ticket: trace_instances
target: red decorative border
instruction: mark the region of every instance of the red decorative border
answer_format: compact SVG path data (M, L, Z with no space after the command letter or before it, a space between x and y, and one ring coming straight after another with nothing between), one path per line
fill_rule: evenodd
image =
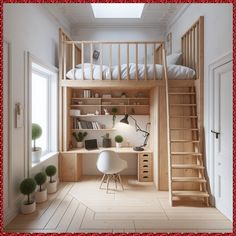
M235 161L236 155L236 116L235 118L236 110L236 68L235 64L236 60L236 36L235 38L236 30L236 0L185 0L187 1L175 0L170 1L168 0L128 0L120 0L116 1L106 0L79 1L67 0L19 0L21 1L13 0L1 0L0 11L0 54L1 61L0 66L0 235L25 235L23 236L32 235L47 235L40 233L7 233L3 231L3 4L6 3L96 3L94 2L101 3L136 3L140 2L145 3L217 3L233 3L233 233L228 233L223 235L236 235L236 216L235 212L236 204L236 159ZM186 233L182 234L174 233L169 234L165 233L156 234L152 233L145 233L141 234L139 233L121 234L103 233L102 235L106 236L119 235L130 235L134 236L143 235L147 236L162 235L162 236L169 235L186 235L190 236L195 235L222 235L221 233L215 234L201 233L197 234L191 233ZM97 233L90 233L86 234L82 233L79 234L65 233L60 235L88 235L93 236L100 235ZM49 236L58 235L60 234L50 233Z

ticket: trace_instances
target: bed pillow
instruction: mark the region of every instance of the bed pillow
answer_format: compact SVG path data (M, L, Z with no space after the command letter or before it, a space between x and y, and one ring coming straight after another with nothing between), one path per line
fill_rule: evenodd
M167 65L182 65L182 53L175 53L168 55L167 58Z

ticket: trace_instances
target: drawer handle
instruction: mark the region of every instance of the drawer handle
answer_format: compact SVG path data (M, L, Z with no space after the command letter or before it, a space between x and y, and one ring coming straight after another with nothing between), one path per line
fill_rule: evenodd
M148 176L143 176L143 178L148 178Z
M143 156L148 157L148 154L143 154Z
M143 162L148 162L148 160L143 160Z
M148 167L148 165L143 165L143 167Z
M148 173L148 171L143 171L143 173Z

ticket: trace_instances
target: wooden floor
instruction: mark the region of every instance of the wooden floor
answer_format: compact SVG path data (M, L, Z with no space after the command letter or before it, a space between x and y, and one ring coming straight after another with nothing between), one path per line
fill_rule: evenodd
M198 206L180 206L170 207L168 201L168 192L157 192L152 183L140 183L136 181L134 177L123 178L125 192L120 189L117 191L110 190L107 195L105 190L98 190L100 177L84 177L81 182L75 183L60 183L58 192L54 194L49 195L49 201L37 205L37 211L30 215L19 215L6 227L5 231L12 232L232 232L232 223L220 213L217 209L209 207L209 208ZM111 188L115 187L111 183Z

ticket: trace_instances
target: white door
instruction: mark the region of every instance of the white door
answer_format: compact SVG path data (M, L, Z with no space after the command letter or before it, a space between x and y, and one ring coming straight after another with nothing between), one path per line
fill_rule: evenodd
M233 95L233 86L232 61L220 66L214 69L213 94L213 124L211 132L212 132L213 145L214 155L214 172L215 198L216 208L220 210L224 215L232 221L232 206L233 198L232 194L233 184L232 178L233 165L232 159L233 155L233 101L232 103Z

